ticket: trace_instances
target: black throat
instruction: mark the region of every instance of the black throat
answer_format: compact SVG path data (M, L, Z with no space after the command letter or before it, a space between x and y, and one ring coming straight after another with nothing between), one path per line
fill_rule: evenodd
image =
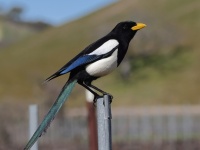
M119 34L114 34L116 40L117 39L119 41L118 56L118 67L120 63L121 63L127 52L129 45L130 42L136 33L137 32L131 32L133 33L125 34L120 36Z

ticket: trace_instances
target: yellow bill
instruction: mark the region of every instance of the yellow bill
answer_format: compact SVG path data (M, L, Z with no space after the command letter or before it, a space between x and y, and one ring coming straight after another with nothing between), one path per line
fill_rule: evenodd
M142 23L137 23L137 25L132 27L131 29L134 30L138 30L143 28L147 26L146 25Z

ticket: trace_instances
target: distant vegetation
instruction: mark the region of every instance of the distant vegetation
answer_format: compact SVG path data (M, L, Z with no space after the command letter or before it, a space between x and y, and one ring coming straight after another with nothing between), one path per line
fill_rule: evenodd
M0 9L0 47L4 47L14 43L18 41L28 37L45 29L51 26L47 23L39 21L37 22L26 22L21 19L22 14L23 16L23 12L24 12L22 7L14 6L16 7L13 7L9 10L4 10L1 6Z

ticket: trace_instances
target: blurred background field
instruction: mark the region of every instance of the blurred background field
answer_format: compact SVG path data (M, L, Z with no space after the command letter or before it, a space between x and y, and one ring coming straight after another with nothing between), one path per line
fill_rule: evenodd
M161 0L138 1L125 0L121 1L114 1L109 5L99 8L85 16L67 21L60 24L53 24L45 20L37 20L31 21L23 20L24 7L17 6L13 7L8 10L4 10L4 4L0 8L0 107L1 105L0 117L3 123L0 127L0 138L2 149L10 149L14 147L23 147L27 140L28 120L27 116L28 112L28 105L32 103L37 103L40 108L40 119L43 117L56 98L60 90L69 76L66 75L52 81L45 85L42 85L43 80L56 71L79 52L89 44L108 33L118 22L126 20L132 20L145 23L147 27L137 33L130 45L128 54L120 68L110 75L93 83L99 87L111 93L114 97L112 105L115 110L113 116L113 120L114 148L127 149L132 149L133 146L139 145L141 150L146 149L151 145L155 145L156 141L152 142L149 138L144 142L140 139L140 135L135 137L137 129L133 129L141 121L134 120L135 111L130 111L121 116L117 115L120 108L128 108L133 110L140 108L147 115L146 132L149 137L162 135L163 134L157 134L150 130L154 117L148 115L148 108L152 107L158 110L156 116L160 115L162 121L171 120L164 118L171 115L169 109L164 113L162 113L162 108L171 107L175 110L186 106L193 110L193 106L199 106L200 96L200 45L199 41L200 37L200 1L196 0ZM195 146L190 149L198 149L199 129L195 127L199 125L199 118L200 110L196 108L196 115L188 112L190 116L180 113L172 115L172 122L179 122L171 124L169 134L175 130L176 133L175 138L160 138L162 148L158 146L157 149L181 149L177 146L178 144ZM53 135L58 134L55 138L58 139L63 136L66 141L72 139L69 143L78 142L80 145L85 144L87 150L87 138L82 138L81 134L87 134L87 130L86 113L85 116L76 117L73 125L81 129L77 136L60 135L59 133L54 133L58 128L58 121L49 129L49 133L42 138L41 147L45 147L45 138L50 138L55 145ZM85 109L85 90L77 84L69 100L61 111L61 115L60 124L64 124L69 112L77 109ZM189 139L182 135L186 130L182 130L182 124L188 128L187 132ZM168 134L164 127L166 123L157 124L159 128ZM130 121L123 129L123 119ZM21 137L18 143L14 137L20 133ZM124 138L126 132L134 134L131 136L127 136L129 139ZM176 120L184 120L187 125ZM116 132L124 136L118 138ZM79 120L84 128L79 127ZM73 144L71 149L78 149ZM139 120L143 118L138 115ZM73 11L77 11L75 7ZM136 147L133 149L140 149Z

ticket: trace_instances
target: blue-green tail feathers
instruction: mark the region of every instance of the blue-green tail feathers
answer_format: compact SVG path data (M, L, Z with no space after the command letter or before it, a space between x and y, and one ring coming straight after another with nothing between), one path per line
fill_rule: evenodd
M54 103L53 105L47 114L44 118L42 122L37 129L29 141L24 149L25 150L26 150L30 149L41 135L46 132L46 131L53 119L69 96L73 88L77 82L77 80L71 80L73 81L68 81L64 86L61 91L57 99Z

